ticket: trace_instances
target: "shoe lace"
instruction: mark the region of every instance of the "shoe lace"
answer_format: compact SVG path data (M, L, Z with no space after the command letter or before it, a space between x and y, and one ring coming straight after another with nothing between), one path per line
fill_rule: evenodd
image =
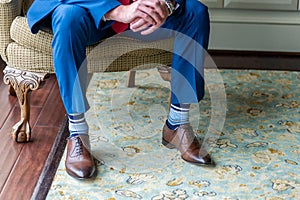
M83 145L79 137L78 138L77 136L74 150L75 156L76 157L78 157L82 155L83 153Z
M186 136L188 140L189 141L193 141L195 137L193 129L191 126L184 126L183 129L184 129L184 133Z
M183 131L183 132L181 140L181 144L183 144L189 147L194 141L196 136L195 135L192 127L190 126L184 126L182 127ZM183 139L184 138L186 139Z

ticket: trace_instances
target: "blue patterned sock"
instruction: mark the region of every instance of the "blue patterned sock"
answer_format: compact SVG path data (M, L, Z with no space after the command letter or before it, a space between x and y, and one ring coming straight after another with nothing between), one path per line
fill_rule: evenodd
M167 126L172 130L176 130L181 124L185 124L189 123L189 110L190 104L171 104L170 110L168 118L166 122Z
M83 113L79 114L70 114L68 115L69 121L69 127L70 137L76 136L82 134L88 134L88 125L86 121Z

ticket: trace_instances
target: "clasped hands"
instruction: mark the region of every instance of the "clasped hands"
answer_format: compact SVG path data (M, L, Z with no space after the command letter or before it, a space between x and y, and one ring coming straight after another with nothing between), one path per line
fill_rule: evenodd
M117 21L130 24L130 29L135 32L139 32L140 31L142 35L146 35L151 33L158 29L166 20L169 14L168 8L163 0L134 0L134 2L129 5L121 5L113 9L104 15L106 18Z

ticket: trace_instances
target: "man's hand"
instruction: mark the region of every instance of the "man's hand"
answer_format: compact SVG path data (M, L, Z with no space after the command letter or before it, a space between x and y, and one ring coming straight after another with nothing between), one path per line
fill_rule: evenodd
M121 22L130 24L130 28L135 32L142 31L141 34L145 35L153 32L157 29L164 23L168 16L169 12L167 7L162 0L135 0L132 4L128 5L122 5L117 7L106 14L105 17L109 19L114 20Z
M160 27L166 20L169 14L169 11L163 0L138 0L137 2L141 5L137 8L144 13L148 13L146 14L154 19L154 23L150 24L149 24L145 18L137 18L133 21L130 24L130 29L134 31L135 32L142 31L141 34L144 35L150 34Z

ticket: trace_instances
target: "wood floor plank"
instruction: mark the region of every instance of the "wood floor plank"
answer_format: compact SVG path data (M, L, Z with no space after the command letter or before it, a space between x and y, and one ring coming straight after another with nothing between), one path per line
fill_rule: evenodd
M46 199L47 195L52 184L53 179L55 175L65 149L67 141L67 138L69 134L68 127L68 120L66 116L65 117L53 145L46 162L37 184L33 193L31 199Z
M6 119L17 101L16 97L9 95L8 88L8 86L2 81L4 76L3 72L4 66L5 68L5 64L0 58L0 101L1 99L0 109L1 113L0 118L0 129L1 129Z
M24 144L21 152L11 173L6 182L0 195L0 199L26 200L30 199L39 178L41 172L43 168L56 136L56 134L52 134L58 132L60 128L54 127L45 128L43 127L36 127L32 130L35 134L35 138L34 142Z
M18 122L20 118L20 111L19 107L15 106L5 122L3 126L0 130L1 143L0 148L0 152L1 154L0 159L1 173L0 171L1 176L0 183L0 192L3 187L7 178L11 172L11 170L15 164L17 159L19 155L22 150L24 144L14 142L11 135L11 130L14 124ZM37 120L38 116L41 111L41 108L32 108L31 117L31 123ZM32 133L33 137L35 137L35 133L33 130Z
M4 185L7 179L15 162L18 157L21 150L23 146L23 144L18 144L13 141L10 132L11 127L15 124L18 120L12 116L20 113L18 109L14 109L4 126L0 129L0 133L1 141L0 150L1 154L0 161L1 170L0 177L0 194Z
M46 79L42 85L40 89L33 91L32 90L31 96L31 100L30 98L31 104L31 106L43 106L43 105L46 101L49 96L49 92L50 93L52 89L56 79L54 75L50 75L49 78Z
M215 65L210 67L216 67L219 69L243 69L247 70L251 69L262 70L275 70L296 71L300 71L300 59L299 55L297 55L279 52L268 52L246 51L235 51L213 50L209 50L208 53L213 59Z
M1 129L3 125L8 116L13 108L17 102L17 98L15 96L9 95L8 90L8 86L3 84L1 85L0 86L0 101L1 99L0 109L1 113L0 118L0 127Z
M55 82L47 100L44 105L41 113L36 124L36 126L45 126L49 127L53 126L56 127L60 127L63 120L66 112L61 99L58 87L57 81L55 81Z

